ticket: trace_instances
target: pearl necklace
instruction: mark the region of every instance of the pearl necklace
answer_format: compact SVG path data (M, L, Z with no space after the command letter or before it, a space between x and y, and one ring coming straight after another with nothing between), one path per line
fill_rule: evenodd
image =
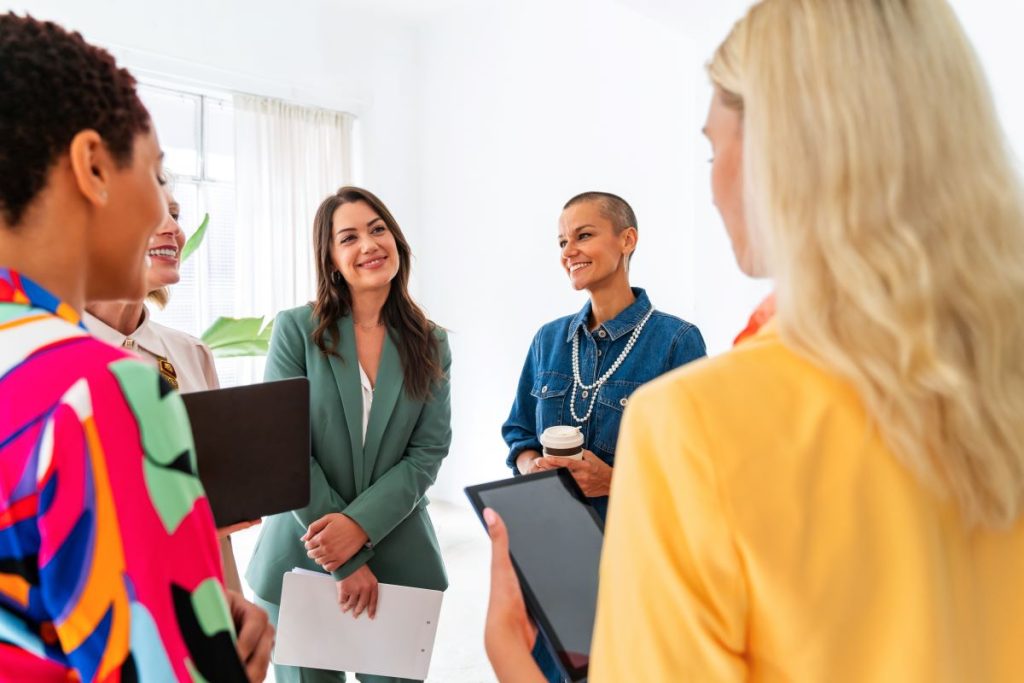
M594 409L600 389L623 363L633 348L642 330L654 312L653 306L642 320L638 323L627 342L626 346L608 370L592 384L588 385L582 382L580 373L579 354L579 339L581 335L579 331L573 338L572 359L572 367L574 379L574 384L570 401L570 412L573 419L578 423L584 423L588 421ZM582 418L578 416L575 410L575 397L578 390L583 390L583 398L587 398L586 392L593 389L593 395L586 413Z

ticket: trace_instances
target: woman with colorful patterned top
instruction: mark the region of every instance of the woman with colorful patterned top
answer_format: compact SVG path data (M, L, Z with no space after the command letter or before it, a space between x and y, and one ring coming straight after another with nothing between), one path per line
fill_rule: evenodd
M52 23L0 14L0 306L0 667L4 680L61 681L207 680L224 681L263 680L273 636L264 614L234 594L224 592L211 511L198 479L191 436L181 399L153 369L125 351L92 339L80 323L85 301L142 297L147 241L167 211L158 184L161 155L149 116L135 92L134 79L107 54Z

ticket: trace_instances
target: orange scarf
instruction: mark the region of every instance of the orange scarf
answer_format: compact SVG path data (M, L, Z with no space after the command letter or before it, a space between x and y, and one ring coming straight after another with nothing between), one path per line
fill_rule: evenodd
M750 317L747 325L734 340L734 346L753 336L775 315L776 307L775 293L772 293L765 299L758 306Z

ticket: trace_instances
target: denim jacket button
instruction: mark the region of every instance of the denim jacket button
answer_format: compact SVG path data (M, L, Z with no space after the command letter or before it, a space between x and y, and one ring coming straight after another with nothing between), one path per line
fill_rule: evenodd
M597 351L597 356L599 356L599 358L602 354L602 352L599 348Z
M542 387L541 392L542 393L547 393L548 389L548 386L546 385Z
M598 333L598 336L602 338L606 337L606 333L604 329L600 329Z
M628 403L628 399L626 398L621 398L619 402L621 407L625 407Z

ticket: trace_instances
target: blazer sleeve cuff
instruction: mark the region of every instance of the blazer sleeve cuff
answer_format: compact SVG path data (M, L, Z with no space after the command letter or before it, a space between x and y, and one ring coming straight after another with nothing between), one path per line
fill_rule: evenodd
M383 519L361 506L357 506L354 500L353 504L349 505L342 513L354 521L361 527L368 537L368 543L370 548L378 544L397 524L389 524L387 520ZM397 521L400 523L401 519Z

